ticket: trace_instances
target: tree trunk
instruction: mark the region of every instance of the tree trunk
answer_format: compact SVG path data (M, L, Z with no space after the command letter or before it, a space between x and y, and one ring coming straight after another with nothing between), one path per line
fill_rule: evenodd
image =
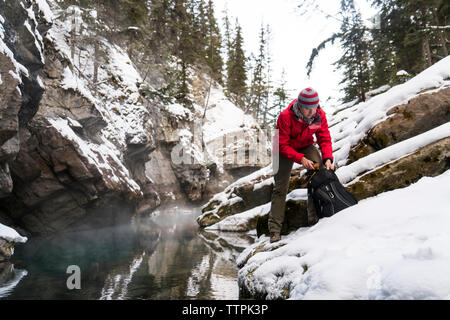
M94 88L96 88L96 84L98 80L98 75L99 61L99 55L98 50L99 52L99 47L97 39L94 39L94 67L93 78Z
M444 36L445 31L440 30L436 31L438 32L439 41L440 41L442 46L443 52L444 57L448 56L449 53L448 53L446 40ZM433 14L436 26L440 26L438 16L436 10L436 8L433 9Z
M70 34L71 38L71 57L72 61L74 60L75 52L75 46L76 28L76 17L75 10L73 10L72 22L72 26Z
M203 115L202 119L204 119L206 115L207 108L208 106L209 100L211 89L212 84L213 80L212 75L210 78L208 92L207 96L205 100L204 112Z
M358 75L359 93L361 101L365 102L366 101L364 83L363 72L363 68L361 62L362 57L361 55L358 61Z
M424 38L423 43L423 59L425 67L426 68L430 67L432 65L431 56L431 52L428 39L426 38Z

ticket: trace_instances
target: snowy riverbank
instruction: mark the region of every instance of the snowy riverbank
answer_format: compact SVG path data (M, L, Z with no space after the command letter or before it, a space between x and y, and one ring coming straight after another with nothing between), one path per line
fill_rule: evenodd
M450 170L435 178L426 177L406 188L384 193L378 196L364 200L357 205L344 210L332 217L323 219L313 227L300 229L294 233L282 238L281 242L270 244L267 236L261 236L257 242L242 253L238 259L238 265L246 264L239 272L239 283L248 290L266 294L268 299L284 298L283 291L290 290L289 299L450 299L450 288L444 279L450 279L450 254L448 250L450 218L448 211L450 200L448 189L450 182ZM250 257L254 249L263 247L262 252Z

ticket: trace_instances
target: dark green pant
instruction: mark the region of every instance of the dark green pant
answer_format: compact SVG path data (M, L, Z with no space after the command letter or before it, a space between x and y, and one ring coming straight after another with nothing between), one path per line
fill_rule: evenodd
M286 197L289 185L291 171L293 166L293 161L279 155L279 164L278 171L274 176L275 183L272 195L271 208L269 215L268 225L270 233L280 233L285 215L285 209ZM322 160L319 151L312 145L308 146L308 147L298 150L300 153L304 154L307 159L314 161L320 164L320 167L323 168ZM314 204L308 195L308 217L315 215Z

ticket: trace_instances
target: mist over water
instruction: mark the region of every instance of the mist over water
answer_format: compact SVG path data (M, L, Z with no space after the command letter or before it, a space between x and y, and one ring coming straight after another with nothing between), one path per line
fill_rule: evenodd
M45 239L31 238L25 245L19 246L0 280L0 299L238 299L237 271L235 260L239 253L254 241L254 237L244 234L218 233L199 230L195 220L202 210L198 207L183 207L173 206L158 209L150 217L135 219L130 223L113 227L67 233ZM77 265L81 270L80 281L81 289L68 290L67 280L72 274L67 272L67 267Z

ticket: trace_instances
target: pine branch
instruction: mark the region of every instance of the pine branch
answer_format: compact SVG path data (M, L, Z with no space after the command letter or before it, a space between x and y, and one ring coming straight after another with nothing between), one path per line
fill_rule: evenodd
M317 48L312 49L312 52L309 60L306 67L307 69L307 76L309 77L312 70L313 63L315 59L318 55L321 50L324 49L327 44L327 43L331 42L331 44L334 44L335 40L339 38L342 38L342 33L335 33L329 38L325 40L316 47Z

